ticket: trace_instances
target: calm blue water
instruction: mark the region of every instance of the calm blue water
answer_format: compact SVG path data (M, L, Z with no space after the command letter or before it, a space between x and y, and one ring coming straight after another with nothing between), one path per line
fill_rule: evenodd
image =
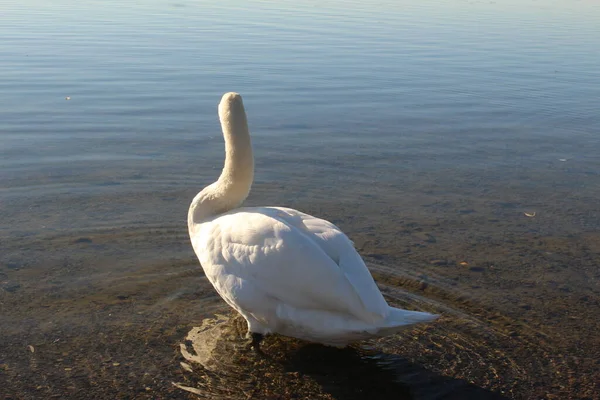
M193 259L185 230L185 211L194 193L219 175L223 151L216 106L223 92L238 91L244 96L257 158L257 181L250 202L299 206L339 222L365 253L401 259L407 252L397 233L413 222L438 235L435 249L410 261L426 265L431 258L465 259L475 251L477 262L502 263L492 250L466 250L482 236L503 245L540 237L576 240L593 254L599 243L600 218L596 205L600 190L600 3L591 0L401 1L223 1L78 1L4 0L0 6L0 218L1 274L6 309L5 324L19 333L24 310L17 308L41 293L58 291L68 298L115 285L125 276L133 276L130 287L162 279L161 267L174 263L192 269ZM566 283L579 296L597 295L598 271L573 267L547 281ZM175 283L164 291L148 295L147 304L160 308L182 294ZM522 248L508 251L535 266L538 254L564 254L547 247L532 255ZM563 257L555 262L596 265L588 253ZM493 281L470 283L489 287L491 303L507 298ZM516 218L536 210L535 226ZM456 272L436 272L454 280ZM498 307L510 314L510 303Z
M514 2L420 1L382 2L375 5L350 2L313 3L309 2L231 2L216 6L208 2L169 2L145 1L132 6L113 2L37 1L9 2L2 5L0 126L4 196L12 194L10 188L31 184L32 173L70 167L73 173L83 174L91 163L141 163L150 158L173 158L173 168L198 159L197 143L219 135L214 108L222 92L236 90L245 96L255 139L288 149L287 140L318 133L308 146L313 153L324 146L371 144L375 153L392 147L399 157L406 153L435 158L432 169L463 163L475 167L513 163L515 153L537 163L564 158L593 162L598 149L597 100L600 96L600 10L594 2ZM82 188L62 181L68 189Z

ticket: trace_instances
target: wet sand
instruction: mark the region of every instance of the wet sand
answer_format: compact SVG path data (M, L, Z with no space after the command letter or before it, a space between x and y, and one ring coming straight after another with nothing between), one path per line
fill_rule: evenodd
M598 214L590 200L600 189L592 184L573 197L567 188L556 188L551 200L525 185L531 177L511 178L512 191L505 191L506 181L491 179L477 185L468 184L469 174L454 174L457 186L449 188L442 179L424 175L375 188L368 177L355 176L335 182L336 197L298 172L293 181L279 185L258 182L247 204L285 204L333 221L352 238L390 303L443 314L439 320L384 339L362 342L342 351L273 335L265 341L266 359L244 350L243 327L204 279L188 241L185 223L186 205L196 190L173 191L155 194L53 197L36 197L2 204L2 219L13 226L13 234L2 236L1 277L0 384L5 398L197 398L182 386L209 398L310 398L337 399L386 398L449 399L481 398L598 399L600 376L600 290ZM211 370L183 358L181 345L193 353L187 334L217 313L225 315L225 321L215 325L217 370ZM88 228L36 231L35 224L62 226L74 217L80 227L93 220ZM42 210L34 221L22 210Z

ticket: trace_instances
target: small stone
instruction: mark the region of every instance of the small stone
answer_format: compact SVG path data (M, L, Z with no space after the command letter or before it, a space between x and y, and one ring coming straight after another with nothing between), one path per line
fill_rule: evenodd
M441 259L435 259L430 261L430 264L438 266L444 266L448 265L448 264L447 260Z
M14 293L15 292L22 287L21 286L21 285L15 282L7 282L0 285L0 286L2 289L10 293Z
M436 238L432 235L426 232L418 232L414 234L414 236L415 238L421 241L429 243L435 243L437 242Z
M6 265L9 269L18 270L20 269L21 265L20 263L13 261L11 261L6 264Z

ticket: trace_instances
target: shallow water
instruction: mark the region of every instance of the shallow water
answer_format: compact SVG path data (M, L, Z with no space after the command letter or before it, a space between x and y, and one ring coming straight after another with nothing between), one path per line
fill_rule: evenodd
M599 212L600 128L596 99L600 98L600 7L592 1L474 1L326 2L231 2L227 3L146 1L123 5L112 1L28 1L2 3L0 19L0 295L0 393L15 398L180 398L193 395L172 384L194 388L206 397L253 398L399 398L597 398L600 366ZM203 276L187 238L186 211L192 196L219 175L223 152L215 107L222 93L233 89L243 94L253 135L258 173L248 205L285 205L324 217L339 225L353 240L392 304L442 313L440 321L391 337L338 351L276 337L266 339L267 359L257 359L243 350L240 328ZM221 368L213 369L184 359L180 345L204 320L213 338ZM225 314L225 322L208 324L216 313Z

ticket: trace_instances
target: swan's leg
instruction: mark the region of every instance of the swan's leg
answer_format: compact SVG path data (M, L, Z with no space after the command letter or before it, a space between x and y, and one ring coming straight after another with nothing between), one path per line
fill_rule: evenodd
M257 353L261 353L260 347L260 343L263 338L263 336L272 332L271 328L266 321L272 320L275 313L275 308L274 299L265 294L261 290L257 289L251 281L239 279L235 288L235 300L231 303L236 310L246 319L248 328L246 336L251 340L247 347L254 349ZM245 311L247 310L253 310L253 312Z
M253 349L258 353L262 353L262 351L260 348L260 342L264 339L264 335L260 333L250 332L251 337L251 341L249 345L249 347Z
M258 321L251 315L245 313L244 317L246 318L248 325L247 337L251 339L248 345L248 348L253 349L256 353L262 354L260 347L260 342L264 339L264 334L268 333L268 330Z

